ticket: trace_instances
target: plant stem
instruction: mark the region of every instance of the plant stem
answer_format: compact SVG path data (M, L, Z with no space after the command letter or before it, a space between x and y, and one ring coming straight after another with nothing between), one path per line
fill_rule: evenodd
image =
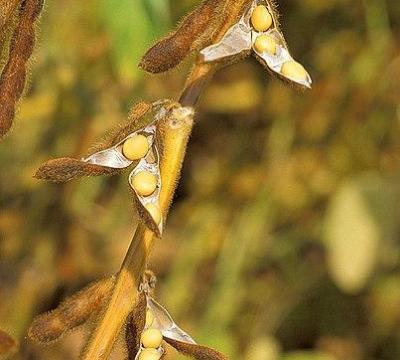
M146 228L141 221L136 230L118 275L111 299L107 307L91 337L82 357L85 360L107 359L128 316L132 312L136 305L138 297L138 288L144 271L155 239L153 232ZM160 196L160 207L165 220L172 201L176 185L179 179L181 167L186 151L186 146L193 127L193 118L174 119L166 123L164 129L164 155L161 162L162 189ZM180 100L183 106L189 106L194 107L198 100L202 90L215 71L214 66L200 64L195 66L187 81Z

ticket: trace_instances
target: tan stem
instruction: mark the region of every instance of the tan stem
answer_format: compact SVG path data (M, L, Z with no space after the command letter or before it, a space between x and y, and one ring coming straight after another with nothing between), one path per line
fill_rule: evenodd
M138 289L142 275L146 267L148 258L153 246L155 236L143 223L139 223L121 268L118 274L116 284L111 299L90 340L83 354L82 359L87 360L94 360L107 359L120 332L128 316L132 312L136 305L138 297ZM162 190L160 196L160 207L165 220L169 209L180 174L182 164L186 151L186 146L192 130L193 124L192 116L180 118L169 118L163 126L163 157L161 163ZM205 82L203 77L209 77L211 68L200 66L194 68L192 75L187 82L189 90L196 83L196 89L187 93L195 94L192 98L194 104L197 100L200 93L200 89L197 84Z

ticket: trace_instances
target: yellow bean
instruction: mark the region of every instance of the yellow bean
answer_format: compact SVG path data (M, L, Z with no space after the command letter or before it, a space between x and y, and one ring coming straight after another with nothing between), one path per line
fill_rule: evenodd
M265 34L257 37L254 43L254 47L257 52L262 54L262 53L266 52L271 55L275 55L277 51L277 43L274 37Z
M157 178L155 175L148 171L142 171L138 173L131 179L131 184L132 186L139 195L144 196L148 196L152 194L156 190L157 184Z
M146 312L146 323L145 321L146 327L150 327L153 324L154 320L154 315L152 311L148 309Z
M122 151L125 157L132 161L141 159L142 158L146 155L149 149L149 144L147 138L143 135L134 135L126 140L123 145Z
M144 348L152 348L156 349L161 345L163 338L161 331L155 328L150 328L142 332L141 338L141 342Z
M308 74L304 67L299 63L293 60L287 62L282 65L281 74L291 79L304 81L308 79Z
M139 360L158 360L161 358L162 354L155 349L142 349L140 353L138 359Z
M157 225L160 223L161 219L161 212L159 206L156 205L152 203L148 203L145 207Z
M251 22L255 30L262 32L268 30L271 26L273 24L273 20L271 15L268 10L264 5L258 5L254 10L251 16Z

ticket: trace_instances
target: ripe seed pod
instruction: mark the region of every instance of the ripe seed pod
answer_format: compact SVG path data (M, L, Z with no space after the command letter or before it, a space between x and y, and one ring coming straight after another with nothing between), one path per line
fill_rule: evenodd
M163 338L161 331L155 328L149 328L142 333L141 338L141 342L144 348L152 348L156 349L161 345Z
M142 349L139 355L138 360L158 360L161 358L162 354L161 352L155 349L149 349Z
M161 220L161 211L158 205L151 203L149 203L145 205L145 207L146 209L151 216L154 221L157 225L160 224Z
M257 52L262 53L266 52L270 55L275 55L277 51L277 43L273 36L267 35L268 34L264 34L257 37L254 43L254 48Z
M132 161L141 159L142 158L146 155L149 150L149 144L147 138L143 135L138 134L140 135L135 135L129 138L125 141L123 145L122 150L123 153L126 158Z
M258 5L254 10L251 16L251 22L255 30L262 32L263 32L269 29L273 23L273 19L267 8L263 5Z
M289 78L289 79L305 81L308 79L308 74L304 67L299 63L293 60L287 62L282 65L281 74L284 76Z
M148 171L141 171L131 178L131 184L135 191L141 196L148 196L152 194L153 194L157 187L157 177L152 173Z

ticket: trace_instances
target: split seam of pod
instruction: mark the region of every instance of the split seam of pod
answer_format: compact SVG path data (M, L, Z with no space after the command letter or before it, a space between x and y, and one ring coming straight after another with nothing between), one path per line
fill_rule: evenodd
M129 183L134 192L137 206L139 214L150 229L158 235L161 235L163 228L163 224L161 211L159 201L161 186L160 161L160 155L156 143L154 142L146 157L142 158L135 168L132 171L129 176Z
M88 163L108 167L121 169L130 166L133 162L137 161L146 156L154 141L156 128L154 120L153 122L144 128L134 132L110 148L97 152L82 160Z
M310 88L312 83L311 77L301 64L295 61L290 54L284 37L280 29L272 6L266 0L255 0L248 11L243 15L239 22L231 27L226 33L220 42L203 49L200 53L204 62L208 62L217 61L247 52L252 52L258 60L270 70L277 74L279 77L305 87Z

